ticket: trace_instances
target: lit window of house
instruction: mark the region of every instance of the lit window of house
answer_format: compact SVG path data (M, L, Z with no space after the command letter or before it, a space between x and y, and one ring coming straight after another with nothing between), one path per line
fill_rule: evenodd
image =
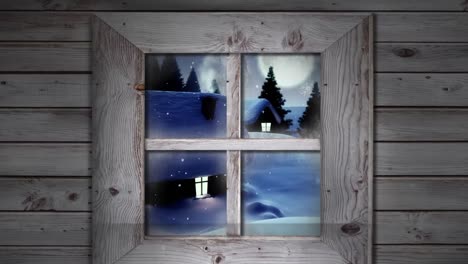
M271 130L271 123L261 123L262 131L263 132L270 132Z
M195 184L196 198L204 198L208 196L208 177L197 177L199 178L195 178Z

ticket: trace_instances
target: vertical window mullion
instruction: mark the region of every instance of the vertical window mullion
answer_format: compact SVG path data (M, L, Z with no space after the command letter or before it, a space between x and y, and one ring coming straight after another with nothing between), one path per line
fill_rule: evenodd
M233 151L227 151L227 234L229 236L241 236L241 184L240 165L241 159L240 151L235 150ZM227 137L233 139L239 139L241 135L241 119L240 121L241 111L240 101L241 95L241 54L237 53L238 54L229 54L227 61L227 84L226 88L227 108Z

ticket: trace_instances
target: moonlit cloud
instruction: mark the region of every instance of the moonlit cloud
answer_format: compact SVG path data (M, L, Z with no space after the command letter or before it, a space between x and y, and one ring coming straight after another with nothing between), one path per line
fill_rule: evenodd
M285 89L291 88L295 87L304 83L315 70L315 55L259 55L257 57L258 61L257 61L260 72L266 77L268 73L269 67L272 66L275 74L276 80L279 86Z
M213 55L209 55L204 58L202 63L198 68L198 74L200 85L202 92L213 92L211 88L212 83L213 79L216 79L222 94L224 94L225 89L226 77L226 68L225 56Z

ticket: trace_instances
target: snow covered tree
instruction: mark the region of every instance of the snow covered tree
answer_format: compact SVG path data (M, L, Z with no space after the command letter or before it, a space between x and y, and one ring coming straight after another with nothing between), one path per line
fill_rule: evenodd
M186 82L184 89L184 91L189 92L199 92L201 91L200 88L197 75L193 67L192 67L189 75Z
M161 74L158 60L157 56L151 55L150 55L146 57L145 77L146 79L145 81L147 90L158 90L161 88L160 85L160 76Z
M319 87L317 82L315 82L313 87L312 92L307 102L306 108L302 116L298 119L299 127L299 133L302 137L307 138L320 138L320 105L321 97Z
M177 63L176 58L172 55L166 55L162 63L161 70L161 78L160 80L161 84L158 90L169 91L184 91L184 84L181 72Z
M273 67L270 67L267 76L263 85L261 93L258 98L264 98L268 100L271 104L280 117L281 118L281 122L277 127L274 132L283 132L287 130L292 124L292 119L285 119L285 117L291 110L285 110L283 107L286 101L283 97L279 87L278 88L273 69Z
M214 80L213 78L211 86L211 91L216 94L220 94L220 90L217 82L215 78Z

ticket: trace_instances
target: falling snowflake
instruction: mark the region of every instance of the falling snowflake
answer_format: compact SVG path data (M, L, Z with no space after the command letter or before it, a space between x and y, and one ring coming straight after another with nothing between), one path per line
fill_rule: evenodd
M181 162L184 162L186 160L183 158L181 158Z

